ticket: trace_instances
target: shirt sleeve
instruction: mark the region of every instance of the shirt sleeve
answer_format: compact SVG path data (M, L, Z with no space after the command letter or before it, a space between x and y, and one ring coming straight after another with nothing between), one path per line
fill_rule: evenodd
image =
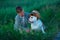
M25 15L28 20L30 13L29 12L25 12Z
M30 15L29 17L30 13L29 12L25 12L25 16L27 20L27 23L30 23L29 20Z
M14 29L18 29L20 26L19 18L20 17L16 16L15 19Z

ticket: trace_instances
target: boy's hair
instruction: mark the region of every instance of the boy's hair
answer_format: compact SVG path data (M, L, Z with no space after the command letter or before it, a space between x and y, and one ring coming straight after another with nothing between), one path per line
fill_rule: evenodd
M19 6L17 7L16 8L17 13L20 13L22 11L22 7Z

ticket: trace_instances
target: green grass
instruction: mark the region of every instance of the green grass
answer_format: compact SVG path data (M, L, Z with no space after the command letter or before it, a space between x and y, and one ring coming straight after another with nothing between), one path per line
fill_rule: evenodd
M7 1L3 0L0 0L0 40L53 40L56 34L60 29L60 1L58 0L17 0L19 1L15 0L5 0ZM29 33L28 33L24 31L23 32L22 34L19 30L17 33L14 29L14 22L15 20L14 19L16 15L16 8L15 10L16 6L22 6L23 8L26 12L30 12L35 9L36 11L37 9L40 13L41 19L46 28L45 32L46 30L46 34L42 34L41 30L40 32L33 32L33 31ZM28 24L28 27L30 27L30 24Z
M1 16L0 19L1 19L0 24L1 27L0 27L0 40L53 40L54 37L58 31L58 25L59 25L59 21L60 19L59 18L60 18L59 14L60 15L60 11L57 10L56 11L53 11L54 9L52 9L53 8L53 6L51 6L52 8L51 9L49 8L48 9L47 8L43 10L43 6L42 9L38 10L39 8L37 10L40 12L40 15L41 15L41 19L46 27L46 30L45 31L46 31L46 34L42 34L41 30L40 32L30 32L30 33L27 33L27 32L23 31L23 33L21 33L19 31L18 32L14 31L14 26L13 25L14 25L14 18L15 18L16 13L13 7L13 9L12 8L11 9L10 8L5 10L6 11L1 13L0 17ZM54 12L56 12L55 14ZM1 10L4 11L4 10ZM12 11L10 12L10 11ZM2 13L4 13L2 14ZM4 15L2 16L2 15ZM30 26L28 25L30 27ZM12 10L11 9L12 9ZM6 13L5 13L6 12ZM56 15L56 16L55 16Z
M57 28L52 26L48 27L50 28L45 30L46 32L46 34L44 34L40 31L41 32L35 32L33 31L28 33L24 31L22 33L19 31L14 31L13 24L14 23L9 23L11 24L1 26L0 29L0 39L5 40L53 40L55 33L56 35L57 29L56 31Z

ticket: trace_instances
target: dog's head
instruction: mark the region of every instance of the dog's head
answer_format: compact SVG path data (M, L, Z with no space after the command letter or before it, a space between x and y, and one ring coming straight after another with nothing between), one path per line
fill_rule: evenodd
M34 11L30 14L29 21L31 23L32 23L36 21L40 18L39 14L35 11Z

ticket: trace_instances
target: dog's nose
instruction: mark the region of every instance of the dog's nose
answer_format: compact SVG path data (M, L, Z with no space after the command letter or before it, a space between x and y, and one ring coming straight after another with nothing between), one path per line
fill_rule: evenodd
M27 21L30 23L31 23L31 21Z
M30 19L29 22L30 23L31 23Z

